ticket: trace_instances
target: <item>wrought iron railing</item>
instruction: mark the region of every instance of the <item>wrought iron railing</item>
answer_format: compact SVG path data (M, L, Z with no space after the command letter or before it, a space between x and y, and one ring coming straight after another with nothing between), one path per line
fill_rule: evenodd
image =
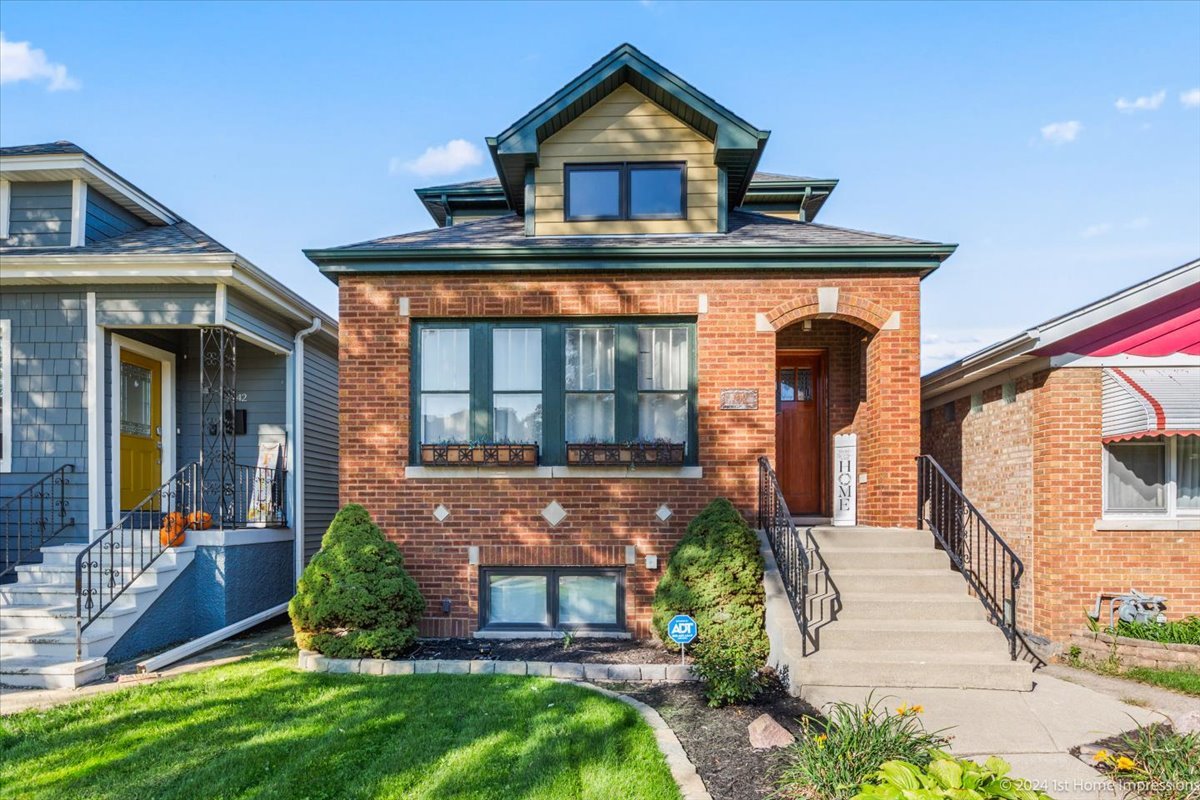
M235 465L235 482L231 493L222 492L222 497L232 494L232 519L222 513L228 506L218 497L206 497L201 464L194 461L181 469L83 549L76 558L76 658L82 656L82 634L107 609L160 557L171 547L186 540L188 531L210 528L247 527L286 527L284 470Z
M234 519L224 521L224 527L286 527L285 486L285 471L281 468L236 465L235 470L234 503Z
M956 568L966 580L973 594L981 601L992 623L998 626L1008 639L1011 659L1016 660L1018 636L1017 617L1017 595L1024 569L1022 561L935 460L930 455L917 456L918 478L918 502L917 513L918 529L927 525Z
M788 598L802 635L803 649L802 655L808 655L809 639L809 585L810 563L807 546L796 525L788 508L775 473L766 457L758 458L759 472L758 526L765 532L777 562Z
M75 518L69 515L66 487L70 484L70 476L74 471L74 465L64 464L0 505L0 536L3 540L3 559L0 563L0 580L14 571L19 564L57 536L75 524Z

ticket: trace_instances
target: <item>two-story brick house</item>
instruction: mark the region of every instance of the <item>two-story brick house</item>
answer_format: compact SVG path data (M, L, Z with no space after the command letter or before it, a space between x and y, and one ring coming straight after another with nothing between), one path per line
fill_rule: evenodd
M495 178L417 190L439 227L306 253L340 289L341 500L364 504L402 551L429 604L422 633L441 636L570 631L649 634L650 600L667 556L694 514L715 496L728 497L749 516L756 510L760 456L772 460L788 505L796 517L880 527L913 527L916 521L915 459L919 450L919 315L921 282L955 250L952 245L818 224L814 219L837 182L757 172L769 135L627 44L623 44L487 142L496 170Z

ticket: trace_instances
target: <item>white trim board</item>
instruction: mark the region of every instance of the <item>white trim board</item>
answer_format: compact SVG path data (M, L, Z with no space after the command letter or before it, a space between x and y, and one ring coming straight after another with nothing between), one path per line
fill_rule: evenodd
M11 321L7 319L0 319L0 436L3 442L3 450L0 454L0 473L11 473L13 444L12 437L12 360Z
M178 423L175 409L176 391L175 380L176 356L168 351L113 333L111 337L110 364L112 406L110 413L112 460L110 482L110 501L114 525L120 518L120 351L124 349L159 361L162 365L162 462L160 470L160 483L165 483L176 473L176 430Z
M87 411L88 505L88 540L107 527L105 523L104 426L105 401L102 369L104 330L97 325L97 305L95 292L88 292L86 296L86 365L87 391L86 395Z

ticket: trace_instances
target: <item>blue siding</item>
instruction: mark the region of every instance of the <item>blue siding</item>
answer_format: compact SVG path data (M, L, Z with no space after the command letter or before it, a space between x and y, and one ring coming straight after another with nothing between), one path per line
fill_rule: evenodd
M338 360L336 342L328 343L328 337L317 335L304 340L304 417L303 421L304 497L305 506L303 539L304 557L307 562L319 549L321 540L339 505L339 431Z
M107 653L110 663L131 659L148 652L184 642L207 634L289 600L294 592L292 542L283 541L255 544L220 547L198 547L193 560L162 594Z
M107 287L97 290L97 323L104 326L127 327L189 325L210 325L215 323L215 287L210 285L191 285L187 284L169 285L148 285Z
M63 464L73 464L76 470L67 489L69 515L75 517L76 525L60 537L60 542L85 541L88 517L87 500L86 303L83 291L48 291L38 287L5 287L0 294L0 318L11 321L11 376L12 430L12 471L0 475L0 500L7 499Z
M295 329L287 320L255 303L240 293L232 289L227 291L226 316L228 321L278 346L292 350Z
M9 236L3 243L12 246L49 247L71 246L72 183L68 181L54 182L11 182L10 197L11 202Z
M85 234L85 240L87 244L118 236L147 227L145 222L90 186L87 193Z

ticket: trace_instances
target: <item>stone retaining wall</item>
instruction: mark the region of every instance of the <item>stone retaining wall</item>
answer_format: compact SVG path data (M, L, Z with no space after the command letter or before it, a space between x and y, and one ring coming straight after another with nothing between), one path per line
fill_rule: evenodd
M691 666L674 664L604 664L564 662L463 660L432 660L346 659L330 658L314 652L301 650L299 656L299 667L305 671L381 675L430 674L495 674L546 677L577 681L682 682L699 680Z
M1122 667L1146 667L1162 669L1177 669L1186 668L1200 670L1200 645L1164 643L1126 637L1115 637L1103 633L1083 632L1072 635L1070 645L1080 649L1080 657L1086 661L1103 662L1114 657Z

